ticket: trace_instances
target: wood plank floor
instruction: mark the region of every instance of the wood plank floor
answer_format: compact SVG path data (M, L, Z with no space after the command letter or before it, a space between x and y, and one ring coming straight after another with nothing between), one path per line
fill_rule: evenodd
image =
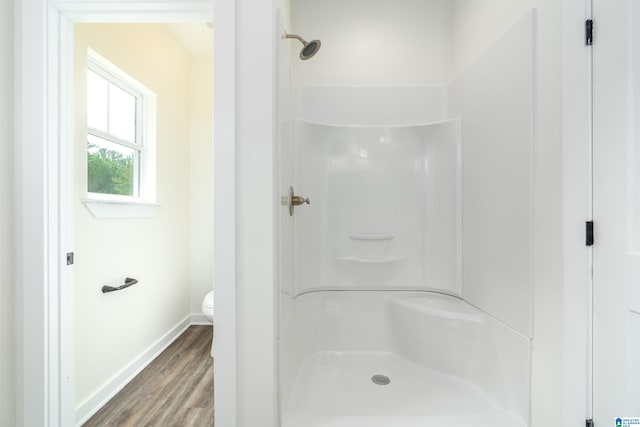
M179 426L208 427L214 425L214 396L213 359L209 356L212 339L212 326L190 326L182 335L90 419L83 426L89 427L106 426L153 426L170 427Z

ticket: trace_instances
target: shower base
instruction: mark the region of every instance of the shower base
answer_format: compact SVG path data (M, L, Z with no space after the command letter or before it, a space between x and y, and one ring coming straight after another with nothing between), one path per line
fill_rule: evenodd
M329 351L311 354L301 365L294 383L288 404L282 415L282 427L527 427L525 423L503 410L478 388L463 380L437 372L395 353L387 352L359 351L344 352ZM388 376L389 384L378 384L372 379L376 375Z

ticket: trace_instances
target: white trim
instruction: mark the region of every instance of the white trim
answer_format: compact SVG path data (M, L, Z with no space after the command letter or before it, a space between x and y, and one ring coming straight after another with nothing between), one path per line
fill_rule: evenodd
M51 4L55 4L56 8L70 20L76 23L168 23L195 22L213 22L213 13L212 4L217 0L192 0L188 1L168 0L135 1L131 0L110 1L106 0L84 1L78 0L47 0ZM229 17L224 16L220 19L228 19Z
M124 85L121 88L139 100L145 93L155 93L120 68L91 48L87 48L87 68L95 72L102 77L109 81L113 80L117 86ZM140 141L136 138L136 142Z
M16 292L16 425L51 427L75 425L75 402L73 269L64 263L66 252L73 252L73 178L72 97L66 96L72 89L72 35L74 22L212 22L214 1L218 12L224 37L217 38L216 62L224 63L225 72L215 77L225 98L215 95L220 109L216 111L217 132L216 150L226 152L224 173L214 172L215 181L235 176L235 52L235 4L234 0L164 1L148 1L23 0L15 3L15 138ZM223 303L216 313L224 320L217 331L230 346L219 350L218 370L226 372L216 377L216 424L223 427L236 425L236 407L235 250L228 254L228 248L235 248L235 180L225 180L227 191L216 195L216 227L224 231L215 236L219 263L224 263L225 278L217 287Z
M192 323L191 321L192 315L188 315L168 332L148 348L112 378L90 397L77 407L75 418L75 425L80 426L92 416L119 392L145 368L152 362L182 334Z
M213 323L207 319L207 318L204 314L200 313L192 313L190 319L191 317L191 325L213 325Z
M50 301L52 306L58 306L60 334L58 357L60 368L58 383L60 426L71 425L74 416L75 396L75 311L67 307L75 307L75 269L67 267L61 258L67 252L75 252L74 228L67 229L62 233L64 222L73 223L74 216L75 179L72 173L59 173L59 210L60 214L59 221L51 226L51 231L59 236L59 253L52 252L58 257L51 260L60 264L59 285L59 299ZM68 56L66 60L60 57L59 70L59 86L57 94L60 99L59 113L47 112L52 123L55 114L60 117L74 117L74 97L60 95L73 92L74 84L74 64L72 56ZM59 163L59 171L74 171L74 123L70 120L65 122L58 121L60 136L58 146L60 151L57 159ZM73 27L67 19L50 11L50 15L59 21L59 35L58 50L63 46L73 46ZM58 420L52 419L50 425L56 425Z
M156 216L161 206L162 205L156 203L132 202L123 201L121 202L115 201L99 200L82 200L85 207L90 211L94 218L99 219L112 219L135 218L150 218Z
M47 240L54 249L45 252L48 256L46 269L51 283L62 283L67 278L73 290L73 275L65 275L65 269L61 261L61 255L56 251L62 249L63 234L58 232L60 226L65 220L62 202L70 200L65 198L64 187L51 179L52 175L62 177L61 182L67 183L61 168L63 162L61 156L50 156L46 159L49 178L47 191L49 196L49 212L45 214ZM62 286L46 290L45 310L48 314L48 336L45 340L49 354L49 365L45 368L49 374L48 390L49 394L49 408L45 408L45 418L60 410L61 418L65 416L60 404L64 390L69 390L63 376L52 378L52 374L63 359L64 350L62 336L66 335L73 339L73 334L63 330L64 326L59 314L64 312L58 296L63 294ZM70 125L54 119L55 115L69 112L72 104L70 99L65 99L61 95L63 89L72 87L66 86L68 75L65 74L65 67L70 64L63 60L55 64L49 54L48 71L45 89L47 93L46 116L48 120L46 131L47 139L46 144L49 152L63 151L69 146L64 144L63 134L72 135ZM59 53L59 47L69 34L60 16L50 11L47 16L49 34L56 33L48 39L48 52ZM72 209L66 212L73 218ZM64 111L60 113L52 113L57 109ZM66 70L72 74L72 67ZM55 204L60 200L60 205Z

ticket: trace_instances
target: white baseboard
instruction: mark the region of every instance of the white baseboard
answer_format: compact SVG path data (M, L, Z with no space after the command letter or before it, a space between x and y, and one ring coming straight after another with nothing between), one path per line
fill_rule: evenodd
M191 316L191 325L212 325L212 322L207 319L202 313L192 313Z
M138 374L183 333L192 323L194 319L194 315L189 315L168 332L122 370L91 397L88 399L77 408L75 417L77 426L81 426L85 422L121 390Z

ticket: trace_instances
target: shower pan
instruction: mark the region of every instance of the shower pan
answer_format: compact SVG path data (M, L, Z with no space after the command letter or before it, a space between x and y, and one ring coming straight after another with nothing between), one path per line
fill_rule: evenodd
M530 403L532 327L533 126L535 13L530 10L458 76L442 87L391 88L385 87L290 87L288 55L279 44L278 182L282 197L278 228L278 389L280 426L289 427L530 427Z

